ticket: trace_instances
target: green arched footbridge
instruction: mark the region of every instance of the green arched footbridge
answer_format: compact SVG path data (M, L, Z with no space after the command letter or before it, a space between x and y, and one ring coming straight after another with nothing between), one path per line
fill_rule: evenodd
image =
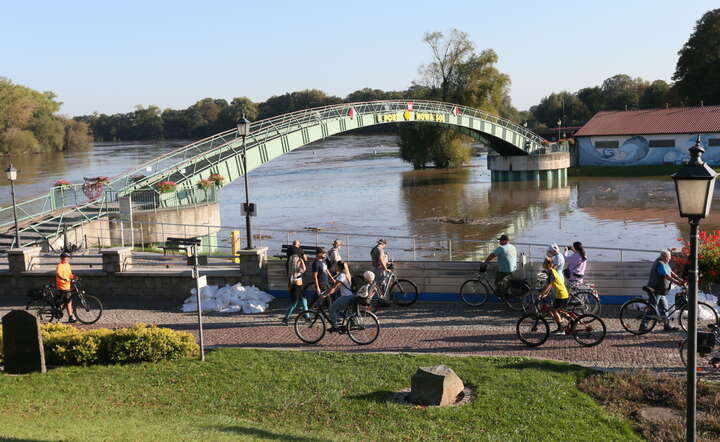
M327 137L365 127L397 123L423 123L447 126L488 143L496 154L488 160L494 181L562 178L567 165L555 162L550 169L541 164L551 151L562 150L556 145L550 145L543 139L526 128L506 119L469 107L444 102L409 100L388 100L340 104L303 110L253 122L245 142L248 172L288 152ZM145 201L157 207L178 206L196 204L208 199L208 192L214 197L215 192L200 191L198 183L214 174L222 175L226 184L246 174L242 162L243 141L238 135L238 129L234 128L175 150L109 180L103 197L90 201L83 197L77 185L72 189L73 199L52 190L46 195L18 204L19 217L22 222L21 231L32 233L31 237L46 238L56 234L61 227L72 227L106 215L117 208L118 198L129 195L136 201ZM0 229L5 231L5 239L11 239L8 229L12 227L12 207L0 208ZM173 181L177 186L175 192L162 193L157 185L164 181Z

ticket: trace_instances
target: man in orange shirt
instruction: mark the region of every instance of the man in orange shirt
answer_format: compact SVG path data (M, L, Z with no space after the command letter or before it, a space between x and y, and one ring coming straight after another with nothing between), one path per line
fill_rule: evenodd
M73 312L71 299L71 281L76 278L71 269L69 261L70 261L70 254L63 252L60 256L60 261L56 268L56 287L61 301L66 302L66 308L68 315L68 322L72 323L76 322Z

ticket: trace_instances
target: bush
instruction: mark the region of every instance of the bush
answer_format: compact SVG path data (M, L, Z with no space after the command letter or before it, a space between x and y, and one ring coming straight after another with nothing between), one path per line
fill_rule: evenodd
M40 150L40 144L33 134L33 133L27 130L23 130L16 128L9 128L4 134L0 134L0 153L25 154L39 152Z
M41 331L47 364L55 366L105 364L139 362L152 362L185 358L197 355L199 350L194 338L191 334L144 324L138 324L133 327L113 330L105 329L81 330L67 324L42 324ZM2 335L0 330L0 364L2 361Z

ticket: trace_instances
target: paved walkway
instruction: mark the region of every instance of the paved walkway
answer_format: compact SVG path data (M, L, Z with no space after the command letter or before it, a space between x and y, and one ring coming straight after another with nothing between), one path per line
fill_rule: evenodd
M616 318L616 307L604 306L608 313L603 315L609 330L605 340L600 346L586 348L579 346L571 336L551 336L545 344L538 348L529 348L518 340L515 333L515 324L519 315L497 307L470 309L459 303L421 302L409 308L391 307L378 313L382 330L377 341L369 346L357 346L345 335L327 334L321 342L315 345L302 344L296 336L291 326L283 326L280 321L288 303L283 300L275 300L265 313L253 315L213 313L205 313L205 341L208 346L308 350L330 350L360 352L397 352L438 353L458 355L507 356L524 356L565 361L603 369L648 368L671 371L681 371L682 365L678 350L679 343L685 338L684 333L656 331L644 336L634 336L624 331ZM98 326L111 328L129 326L139 321L196 333L197 321L196 313L183 313L174 308L131 308L119 306L106 309ZM13 304L4 301L0 308L0 315L4 315Z

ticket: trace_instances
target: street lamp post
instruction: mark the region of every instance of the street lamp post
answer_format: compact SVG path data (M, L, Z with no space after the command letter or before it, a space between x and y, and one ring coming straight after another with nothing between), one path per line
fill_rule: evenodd
M696 440L696 384L697 318L698 271L698 232L700 220L708 216L710 209L717 173L702 160L703 149L699 135L694 145L689 150L691 160L672 176L675 184L680 216L688 219L690 226L690 245L688 291L688 327L687 350L687 373L686 438L688 442Z
M561 137L560 139L561 126L562 122L561 119L558 119L557 123L558 127L558 138L557 140L559 144Z
M244 209L246 221L247 249L253 249L252 242L251 223L250 219L251 213L251 205L249 200L248 174L246 156L246 138L250 132L250 121L245 118L244 112L241 117L237 122L238 135L242 138L242 157L245 192L245 200Z
M15 195L14 188L14 183L17 178L18 171L11 163L5 172L8 180L10 181L12 202L14 219L15 233L15 244L17 248L21 247L19 230L17 216L17 212Z

